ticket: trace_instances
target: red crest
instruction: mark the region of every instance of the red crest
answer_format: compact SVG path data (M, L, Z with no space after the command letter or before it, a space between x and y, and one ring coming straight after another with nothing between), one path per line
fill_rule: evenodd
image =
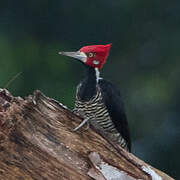
M111 45L112 44L108 44L106 45L95 45L85 46L80 49L80 52L84 52L87 56L86 62L84 63L95 68L100 68L98 69L102 68L106 61L109 54L110 49Z

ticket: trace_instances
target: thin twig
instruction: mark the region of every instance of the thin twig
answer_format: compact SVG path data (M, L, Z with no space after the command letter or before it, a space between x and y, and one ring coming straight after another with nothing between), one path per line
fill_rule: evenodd
M4 87L5 89L8 88L8 87L16 78L22 74L22 72L20 72L18 73L10 79L6 85Z

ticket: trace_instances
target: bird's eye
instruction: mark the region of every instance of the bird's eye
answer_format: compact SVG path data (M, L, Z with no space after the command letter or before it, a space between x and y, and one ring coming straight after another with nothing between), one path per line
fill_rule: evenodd
M94 55L94 53L90 52L88 55L88 57L92 58Z

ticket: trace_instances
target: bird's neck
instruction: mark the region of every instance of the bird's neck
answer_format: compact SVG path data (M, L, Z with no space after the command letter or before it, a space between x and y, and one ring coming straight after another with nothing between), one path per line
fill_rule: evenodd
M86 66L87 70L87 77L85 79L82 83L79 91L79 98L80 96L81 100L86 101L90 100L94 95L95 97L95 95L97 91L97 85L99 78L99 70L91 67L90 66Z

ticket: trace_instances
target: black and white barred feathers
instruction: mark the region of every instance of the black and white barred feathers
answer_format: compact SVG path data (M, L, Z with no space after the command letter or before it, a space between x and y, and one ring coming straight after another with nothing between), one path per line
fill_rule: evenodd
M87 101L81 100L80 96L78 95L82 84L80 83L77 88L76 95L75 103L74 112L81 115L84 118L88 118L88 122L92 125L97 129L101 131L103 131L104 135L109 137L110 139L118 144L123 148L124 148L130 152L131 148L128 127L126 117L124 113L124 112L123 108L122 111L118 109L118 110L110 104L109 103L117 104L117 103L113 101L117 101L120 104L119 99L115 96L114 98L113 96L113 92L107 92L107 90L111 89L111 83L100 78L99 82L96 87L96 93L91 99ZM106 101L108 98L108 101L110 97L112 101L108 102ZM121 106L122 109L123 105L119 105Z

